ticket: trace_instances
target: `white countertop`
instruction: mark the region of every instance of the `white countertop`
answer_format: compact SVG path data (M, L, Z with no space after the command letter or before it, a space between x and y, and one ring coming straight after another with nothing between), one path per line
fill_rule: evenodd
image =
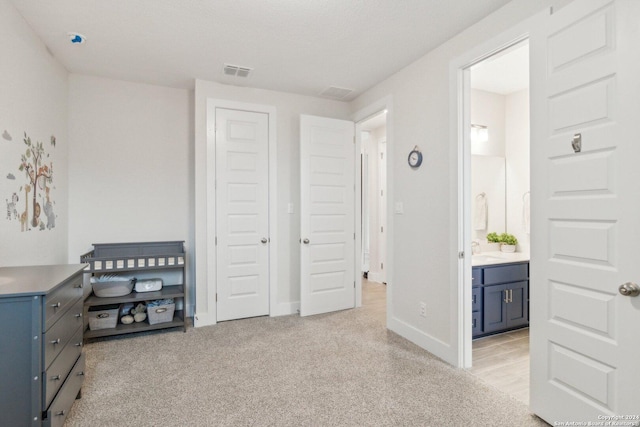
M472 266L482 266L529 261L530 257L528 253L515 252L513 253L508 253L497 251L493 251L489 252L482 252L478 254L473 254L472 259Z

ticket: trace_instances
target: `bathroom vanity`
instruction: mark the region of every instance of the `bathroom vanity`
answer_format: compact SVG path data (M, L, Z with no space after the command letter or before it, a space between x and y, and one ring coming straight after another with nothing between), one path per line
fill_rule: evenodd
M474 255L472 263L472 320L473 324L472 335L475 338L528 326L529 322L529 262L528 257L522 254L488 254Z
M79 396L84 377L84 358L82 350L83 314L83 271L86 265L63 265L12 267L0 267L0 379L0 426L62 426L74 401Z

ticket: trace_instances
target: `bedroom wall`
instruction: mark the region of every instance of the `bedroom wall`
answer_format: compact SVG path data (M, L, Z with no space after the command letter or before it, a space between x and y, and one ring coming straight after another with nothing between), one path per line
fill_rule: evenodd
M68 141L67 136L67 71L49 52L9 1L0 0L0 128L0 198L2 205L0 212L0 266L31 265L63 263L67 261L68 191L67 164ZM34 153L40 152L41 159L35 172L40 176L34 184L27 174L28 169L33 167ZM38 215L34 223L34 192ZM24 143L25 133L31 141L31 148ZM25 155L25 168L19 170ZM27 198L24 193L28 185L30 191Z
M193 153L193 91L72 74L69 79L69 210L70 214L68 262L78 262L80 255L92 249L92 243L103 243L147 241L184 240L188 258L187 291L190 296L188 310L194 298L193 285L194 246L193 209L194 204Z
M208 190L206 184L207 169L206 156L206 102L209 98L272 106L276 108L277 125L277 179L278 215L276 219L278 232L278 284L278 311L270 315L294 314L299 307L300 295L300 205L299 126L301 114L305 114L344 119L349 118L349 107L347 103L324 99L281 92L226 85L197 79L195 95L196 146L195 150L196 210L196 244L197 256L196 265L197 299L196 311L201 322L208 323L215 321L215 307L210 307L207 300L213 280L207 277L207 264L210 259L206 244L206 201ZM293 214L288 213L288 203L293 203Z
M389 278L387 292L393 302L388 314L389 328L452 364L459 365L458 290L458 151L452 135L452 105L457 99L451 88L451 65L458 57L503 33L549 6L562 7L568 0L514 0L503 7L364 93L351 103L352 111L359 111L385 97L393 99L393 133L389 150L392 150L393 188L389 193L389 221L393 221L393 276ZM422 165L417 171L407 166L407 155L416 144L422 149L424 156ZM393 206L399 202L403 204L403 213L393 214ZM425 317L420 315L420 303L424 303L427 309Z

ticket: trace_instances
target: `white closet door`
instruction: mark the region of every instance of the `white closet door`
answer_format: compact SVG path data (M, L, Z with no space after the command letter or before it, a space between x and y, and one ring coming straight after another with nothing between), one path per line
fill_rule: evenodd
M268 170L268 114L250 112L216 108L216 211L217 295L217 321L269 315L269 227L268 204L269 187Z
M355 307L355 163L354 122L303 115L301 121L301 315L305 316Z

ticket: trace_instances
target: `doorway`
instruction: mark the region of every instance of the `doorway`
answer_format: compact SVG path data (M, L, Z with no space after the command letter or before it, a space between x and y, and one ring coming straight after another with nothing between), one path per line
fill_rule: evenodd
M466 234L471 239L471 273L472 301L469 316L472 320L472 332L466 339L472 340L472 373L491 385L528 404L529 398L529 368L528 299L530 235L529 73L529 40L524 40L469 66L469 87L465 101L469 107L468 121L464 128L468 130L469 160L465 166L465 174L470 177L463 202L469 207ZM504 252L508 249L507 243L515 252Z
M387 142L386 109L360 123L361 153L361 191L362 251L361 268L363 277L372 282L386 285L386 272L385 265L388 265L386 257L387 237L387 185L386 172Z

